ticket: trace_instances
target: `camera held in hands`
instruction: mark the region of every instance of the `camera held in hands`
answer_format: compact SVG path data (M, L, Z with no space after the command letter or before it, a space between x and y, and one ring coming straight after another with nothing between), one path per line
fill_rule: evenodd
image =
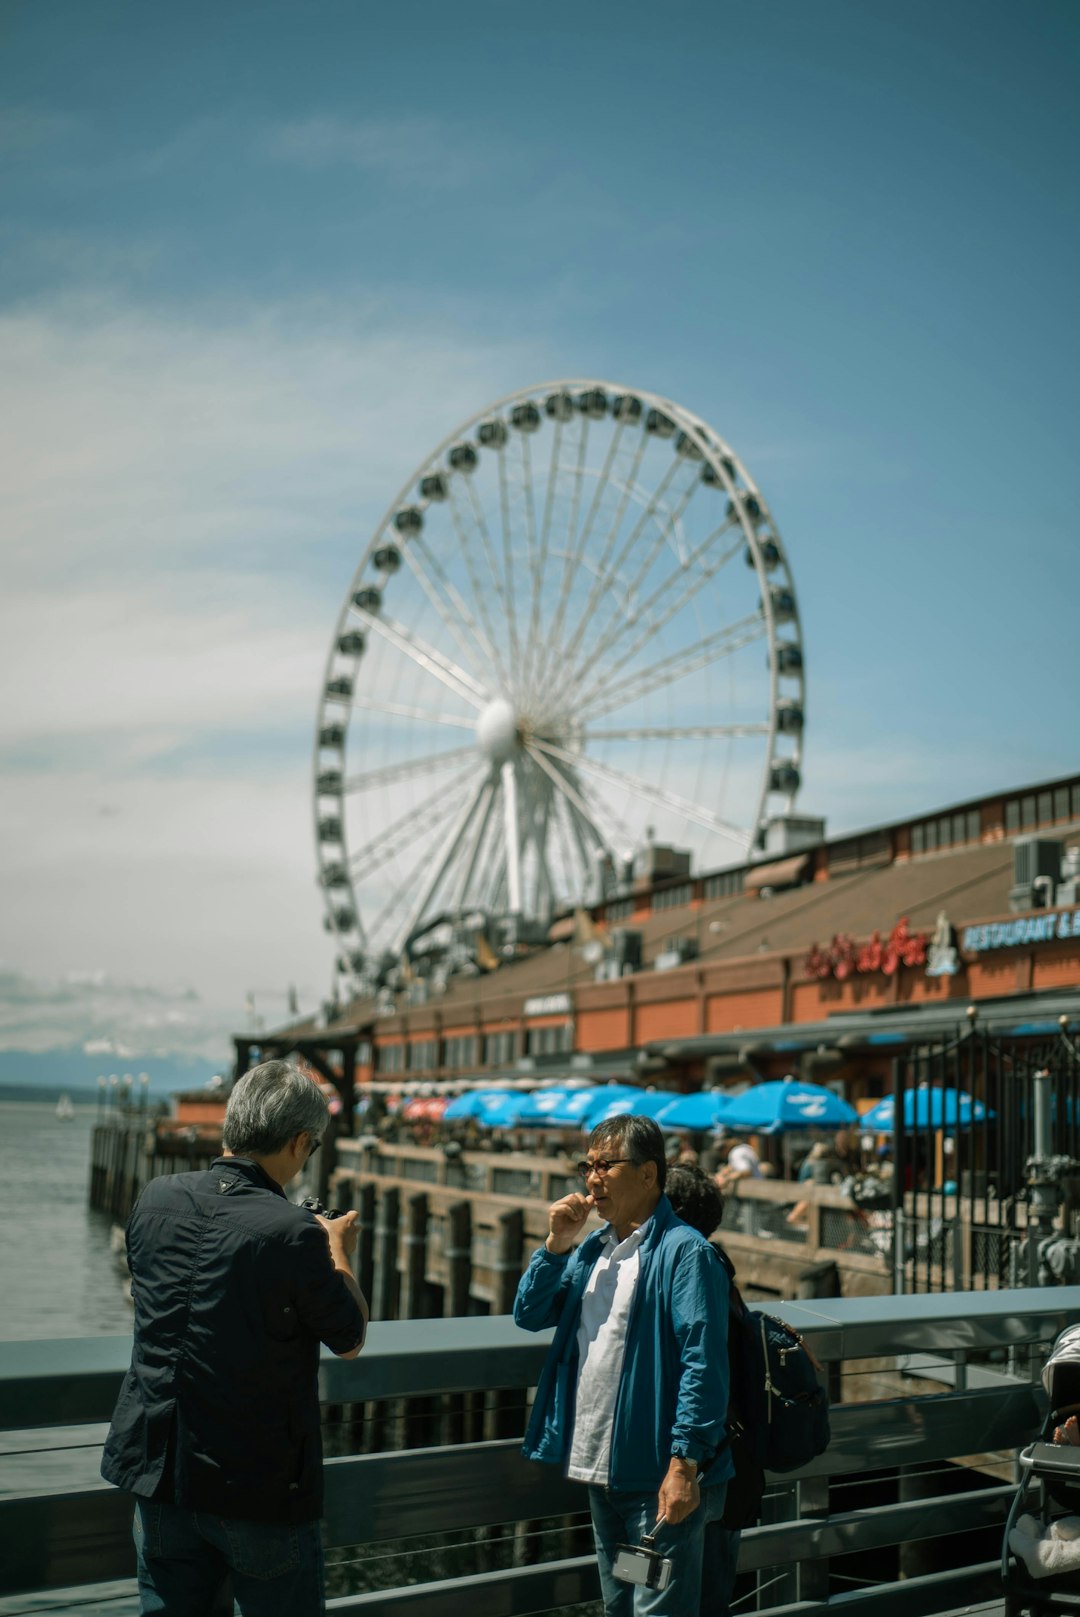
M639 1585L659 1591L665 1590L672 1576L672 1561L653 1548L655 1535L666 1518L662 1515L657 1521L651 1533L644 1534L640 1546L617 1545L612 1570L615 1578L626 1583Z
M316 1196L312 1195L304 1198L299 1202L299 1206L311 1211L318 1217L334 1220L343 1216L341 1210L327 1208Z

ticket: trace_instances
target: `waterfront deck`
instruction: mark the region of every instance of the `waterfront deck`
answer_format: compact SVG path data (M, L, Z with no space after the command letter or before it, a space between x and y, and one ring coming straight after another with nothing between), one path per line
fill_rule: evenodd
M826 1455L798 1474L771 1480L766 1521L743 1536L739 1610L768 1612L774 1617L881 1617L1000 1610L997 1551L1013 1480L1013 1451L1037 1432L1043 1410L1037 1375L1049 1343L1064 1324L1080 1319L1080 1288L901 1298L856 1298L777 1305L779 1311L807 1337L845 1399L834 1411L834 1439ZM512 1617L571 1608L596 1599L596 1569L581 1522L581 1490L518 1455L526 1389L533 1385L547 1342L494 1317L375 1324L366 1353L353 1363L326 1357L321 1372L328 1441L326 1517L334 1613L394 1613L406 1617L443 1617L467 1608L478 1617ZM131 1610L130 1502L95 1478L102 1429L128 1358L124 1339L0 1345L0 1546L0 1612L91 1609L117 1617ZM882 1368L912 1390L903 1396L873 1397Z

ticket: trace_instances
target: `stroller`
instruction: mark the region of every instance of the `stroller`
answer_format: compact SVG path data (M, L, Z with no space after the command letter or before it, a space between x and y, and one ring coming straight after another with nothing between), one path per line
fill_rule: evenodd
M1067 1327L1058 1337L1041 1375L1050 1405L1039 1439L1020 1452L1021 1479L1006 1522L1002 1554L1002 1572L1005 1617L1056 1617L1060 1613L1080 1617L1080 1444L1053 1440L1056 1432L1073 1416L1080 1425L1080 1325Z

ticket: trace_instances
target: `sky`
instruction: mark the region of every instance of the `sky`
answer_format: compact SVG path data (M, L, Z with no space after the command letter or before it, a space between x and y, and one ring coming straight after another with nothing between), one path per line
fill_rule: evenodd
M164 1L0 0L0 309L4 587L0 605L0 1047L80 1043L219 1055L229 1030L284 1019L289 987L313 1010L333 980L312 842L311 744L326 650L353 570L394 490L451 430L494 398L545 378L595 375L661 393L700 415L733 445L765 492L792 559L808 663L803 809L841 832L1075 770L1077 131L1080 14L1070 0L905 0L709 0L700 4L364 4L339 0Z

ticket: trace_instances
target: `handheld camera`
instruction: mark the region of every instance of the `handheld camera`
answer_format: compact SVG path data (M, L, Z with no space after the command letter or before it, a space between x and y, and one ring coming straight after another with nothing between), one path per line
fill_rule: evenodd
M650 1533L644 1534L640 1545L632 1546L623 1544L617 1546L612 1568L613 1576L622 1582L639 1585L659 1591L665 1590L672 1576L672 1561L654 1548L655 1535L666 1518L661 1516Z

